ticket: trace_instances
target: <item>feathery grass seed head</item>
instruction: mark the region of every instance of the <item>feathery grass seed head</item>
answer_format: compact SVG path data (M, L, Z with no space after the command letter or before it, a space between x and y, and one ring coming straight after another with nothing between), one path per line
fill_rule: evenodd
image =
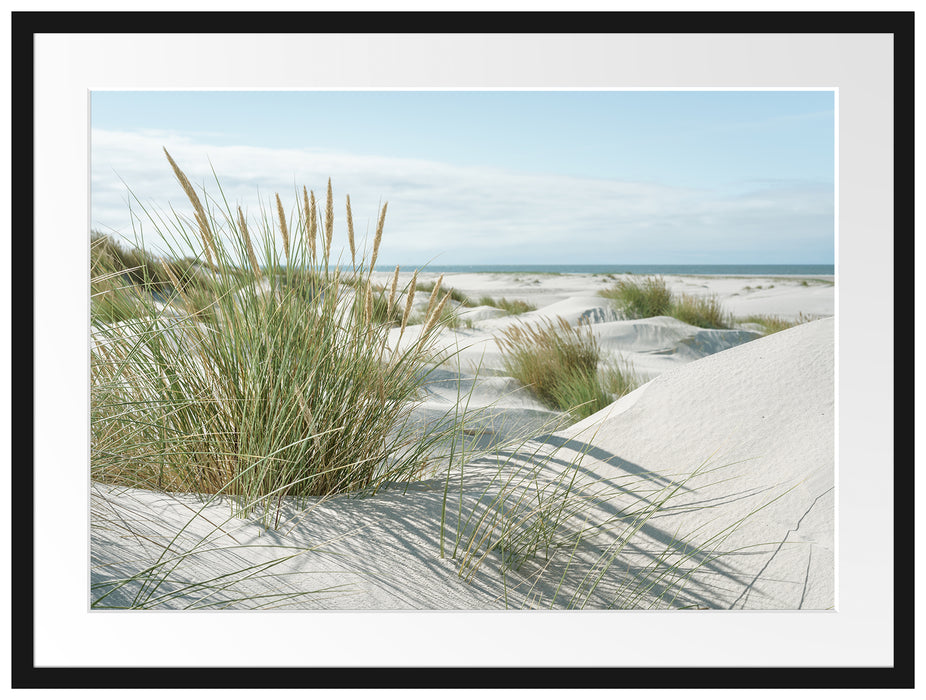
M374 268L381 242L387 206L389 202L385 202L382 209L375 234L372 255L370 265L370 270L371 272Z
M444 274L441 274L438 279L433 288L430 295L426 312L426 317L429 317L439 293L440 292L443 278Z
M316 218L314 192L311 196L311 201L304 185L304 208L306 227L306 234L309 244L311 259L314 260L316 256Z
M347 194L346 201L346 212L349 244L351 256L352 267L356 267L356 254L354 232L350 202L350 198Z
M277 210L284 246L284 250L287 262L290 260L290 249L288 227L287 229L286 219L279 194L277 192L276 197Z
M372 324L373 316L373 306L372 285L370 281L368 280L366 285L364 303L365 319L368 326Z
M412 279L410 283L403 315L400 334L404 333L410 314L413 305L416 288L416 283L418 271L415 269Z
M445 305L451 296L452 292L448 291L442 298L441 300L429 317L422 333L422 341L435 325L440 317Z
M325 219L325 233L326 239L325 256L327 260L330 255L331 244L332 240L334 215L332 187L330 178L329 177L327 188L326 214Z
M208 217L200 200L189 180L164 147L165 154L182 188L193 206L197 223L203 241L208 262L212 268L214 258L217 257L214 241Z
M390 290L390 294L387 307L387 317L391 318L396 296L397 286L400 268L397 264L395 270Z
M177 278L171 265L167 264L164 260L161 260L160 264L165 271L172 285L177 292L183 299L183 287Z

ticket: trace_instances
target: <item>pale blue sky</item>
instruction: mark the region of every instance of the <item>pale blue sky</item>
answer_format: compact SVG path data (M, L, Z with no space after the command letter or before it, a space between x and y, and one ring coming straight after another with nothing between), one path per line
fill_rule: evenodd
M275 191L294 206L296 185L323 193L330 175L338 203L349 193L356 221L374 222L379 201L390 201L381 262L385 264L539 264L832 263L834 259L834 156L835 104L832 92L730 91L514 91L484 92L432 91L310 92L93 92L91 101L92 227L127 230L126 184L143 201L182 209L186 205L160 148L165 146L194 182L213 190L210 160L230 197L245 202L253 216Z

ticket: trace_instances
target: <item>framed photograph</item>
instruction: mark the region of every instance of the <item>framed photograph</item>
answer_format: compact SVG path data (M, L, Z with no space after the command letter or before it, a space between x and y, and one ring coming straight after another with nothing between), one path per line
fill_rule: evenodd
M895 229L912 221L912 137L913 13L727 13L618 13L459 13L106 13L13 13L14 224L12 273L18 296L32 289L33 309L13 308L14 356L32 369L34 411L13 411L14 445L29 445L32 469L13 469L13 629L13 687L433 687L433 678L409 679L408 670L445 668L444 687L522 688L913 687L911 621L895 612L900 581L912 580L911 533L893 525L914 499L894 469L894 318L913 270L895 270ZM488 680L468 669L509 670Z

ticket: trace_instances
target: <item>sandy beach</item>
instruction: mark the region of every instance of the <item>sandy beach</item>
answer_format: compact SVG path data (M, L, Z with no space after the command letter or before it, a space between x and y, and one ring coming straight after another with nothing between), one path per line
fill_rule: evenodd
M755 322L738 321L729 329L701 329L669 316L628 319L600 292L614 286L624 275L467 273L443 275L442 284L473 300L471 307L453 301L457 327L440 329L437 343L447 360L428 376L414 414L425 422L453 415L462 422L457 449L464 450L464 467L451 471L436 465L418 480L360 498L342 495L316 499L302 507L281 497L277 528L265 529L256 517L234 518L226 498L162 493L91 482L91 603L97 607L254 608L370 610L546 608L828 609L834 606L834 396L835 288L832 277L665 276L672 293L716 298L737 320L764 314L802 323L772 334ZM559 319L590 330L606 358L631 365L642 385L578 423L546 403L508 374L496 339L510 327ZM416 342L421 324L391 330L388 344L396 349ZM534 309L516 315L478 301L485 297L524 302ZM376 271L372 281L388 287L392 274ZM438 281L438 273L422 272L418 283ZM415 310L425 310L429 295L419 294ZM408 283L411 271L400 274L399 287ZM503 529L507 539L489 548Z

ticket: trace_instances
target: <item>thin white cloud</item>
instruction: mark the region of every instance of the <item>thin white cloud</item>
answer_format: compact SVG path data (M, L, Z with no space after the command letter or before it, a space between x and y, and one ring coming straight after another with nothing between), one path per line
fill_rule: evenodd
M833 256L833 188L812 183L755 183L752 191L727 192L691 189L657 184L512 172L410 159L373 157L310 150L206 145L188 136L157 132L131 133L93 129L92 134L92 226L102 230L130 231L126 186L144 203L189 214L189 208L162 151L164 146L196 186L204 185L211 196L220 196L210 167L214 167L227 199L256 217L277 191L288 208L297 206L303 184L322 199L330 176L336 200L335 246L345 243L344 198L349 193L358 234L374 228L380 203L389 202L381 262L417 264L436 258L436 264L547 263L645 263L703 261L725 262L734 251L738 262L763 262L772 250L784 261L828 262Z

